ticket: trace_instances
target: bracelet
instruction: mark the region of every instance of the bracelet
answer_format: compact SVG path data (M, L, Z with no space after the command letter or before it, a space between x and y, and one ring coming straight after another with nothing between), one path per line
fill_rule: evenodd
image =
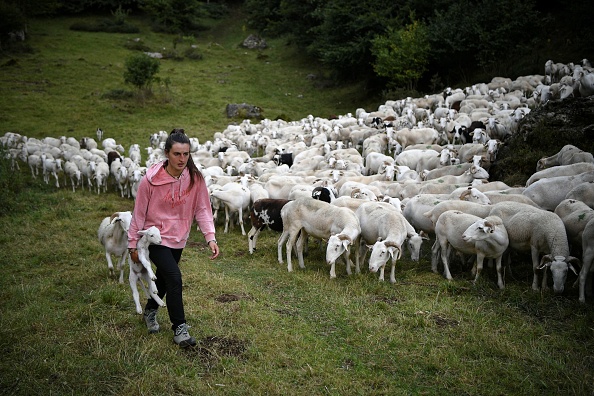
M208 243L213 242L218 245L218 243L216 239L214 239L207 242Z
M131 253L135 252L138 250L135 248L128 248L128 252Z

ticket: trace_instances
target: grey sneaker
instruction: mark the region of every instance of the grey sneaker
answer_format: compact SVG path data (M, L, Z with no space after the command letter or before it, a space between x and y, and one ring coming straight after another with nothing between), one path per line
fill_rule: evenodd
M190 346L195 346L196 342L195 338L190 336L188 332L189 326L185 323L181 323L174 331L174 337L173 339L176 344L183 348L186 348Z
M145 309L144 314L144 319L149 332L151 334L159 332L160 328L160 327L156 319L158 309Z

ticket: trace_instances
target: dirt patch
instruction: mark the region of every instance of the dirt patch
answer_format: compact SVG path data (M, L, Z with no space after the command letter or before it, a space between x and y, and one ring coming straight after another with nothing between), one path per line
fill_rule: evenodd
M197 358L208 366L211 367L215 365L218 361L225 357L231 357L240 359L244 359L247 346L246 342L232 337L208 336L207 337L200 339L195 347L185 349L189 357Z
M250 300L254 299L249 295L245 294L243 294L225 293L216 297L215 299L217 302L226 303L242 300Z
M398 298L394 297L386 296L381 296L377 295L379 296L372 296L372 301L377 302L383 302L389 305L395 304L399 302Z
M444 327L454 327L459 325L459 323L457 320L449 319L437 314L434 314L429 317L436 323L436 325L443 328Z

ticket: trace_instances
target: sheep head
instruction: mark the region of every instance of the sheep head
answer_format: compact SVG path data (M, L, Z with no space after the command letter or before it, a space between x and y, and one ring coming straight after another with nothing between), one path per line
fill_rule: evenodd
M391 258L393 261L398 260L401 256L401 248L395 242L391 241L377 241L373 246L371 255L369 259L369 270L372 272L376 272L386 264L387 260Z
M336 261L336 259L346 251L348 251L352 243L352 239L348 235L344 234L336 234L331 236L328 240L326 252L326 261L330 265Z
M578 273L572 264L579 264L580 260L571 256L553 256L549 254L542 257L539 266L535 269L541 270L549 268L551 271L553 278L553 289L556 294L559 294L563 292L568 270L570 269L577 275Z

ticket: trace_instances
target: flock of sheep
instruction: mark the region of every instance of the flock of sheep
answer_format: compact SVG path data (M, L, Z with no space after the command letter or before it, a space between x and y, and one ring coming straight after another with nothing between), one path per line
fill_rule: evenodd
M356 273L363 262L383 280L387 260L391 260L391 282L395 282L395 265L406 246L413 260L418 260L422 243L433 235L432 268L436 273L441 263L445 278L451 279L449 264L453 251L475 258L474 279L478 279L485 259L495 260L500 288L505 287L501 269L512 251L531 252L533 272L533 289L546 288L548 273L552 275L554 292L564 291L568 271L579 272L579 300L584 303L594 255L594 157L574 146L566 146L535 164L536 171L524 186L508 186L500 181L489 181L489 166L496 160L498 150L517 130L519 121L533 108L570 95L588 96L594 94L594 75L587 59L580 65L547 62L544 75L521 76L514 80L496 77L491 82L422 97L388 101L370 113L364 109L332 119L310 116L294 122L266 119L256 124L247 119L214 134L213 139L203 144L191 137L191 153L208 183L215 220L219 210L225 210L225 234L236 219L245 236L244 219L249 212L252 227L247 234L250 253L254 251L259 232L266 227L281 232L278 242L278 261L283 263L282 249L285 245L288 270L292 271L291 255L295 248L300 267L304 267L303 252L309 236L326 242L326 262L331 266L330 277L336 277L335 262L342 256L350 275L352 250ZM132 144L126 154L124 147L98 129L96 138L52 138L36 139L8 132L0 140L15 170L27 163L34 178L41 174L47 184L53 179L57 187L69 183L73 191L81 187L100 193L112 188L124 197L134 198L138 184L147 167L163 159L163 148L167 133L163 131L150 135L144 162L140 145ZM130 212L119 212L103 221L99 233L112 274L111 253L119 256L120 283L128 250L123 247ZM133 292L139 279L144 279L153 295L149 279L135 272Z

